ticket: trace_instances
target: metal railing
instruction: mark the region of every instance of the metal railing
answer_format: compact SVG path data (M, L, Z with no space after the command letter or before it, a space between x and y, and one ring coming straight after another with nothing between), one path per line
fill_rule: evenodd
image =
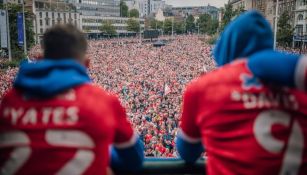
M205 162L207 161L203 160L205 159L199 160L194 164L186 164L183 160L176 158L167 158L163 159L157 158L146 158L145 161L143 168L140 171L136 172L124 172L120 170L114 170L115 174L118 175L205 175Z

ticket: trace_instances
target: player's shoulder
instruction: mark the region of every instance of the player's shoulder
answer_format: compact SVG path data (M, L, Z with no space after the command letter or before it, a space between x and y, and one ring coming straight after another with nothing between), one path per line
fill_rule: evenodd
M14 104L18 101L20 101L19 98L20 100L21 93L14 88L12 88L10 89L4 93L3 97L1 101L1 104L6 104L6 105L10 104Z
M106 103L112 103L116 97L115 95L105 90L97 85L90 83L89 83L77 87L73 89L75 90L79 100L81 101L83 100L87 102L93 101L93 104L97 104L101 102Z
M240 75L244 72L250 72L248 69L247 64L247 60L245 59L241 59L237 61L236 61L216 69L211 72L210 72L195 79L190 83L189 87L197 88L201 88L202 89L209 86L214 86L220 84L227 85L228 83L232 83L237 80Z

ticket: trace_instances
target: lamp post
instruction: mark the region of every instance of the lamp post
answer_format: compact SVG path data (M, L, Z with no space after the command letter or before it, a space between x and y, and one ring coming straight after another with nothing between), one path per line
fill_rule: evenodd
M172 39L174 39L174 18L172 18Z
M274 50L276 50L277 44L277 33L278 29L277 31L278 23L278 15L279 11L278 13L279 9L279 0L277 0L276 3L275 19L274 30Z
M24 53L26 57L27 55L27 42L26 35L26 31L25 24L26 26L25 21L25 14L24 3L25 5L24 0L22 2L22 9L23 13L22 11L23 15L23 31L24 45Z
M8 47L9 61L12 61L11 44L10 32L9 21L9 14L8 5L8 1L6 1L6 15L7 29Z

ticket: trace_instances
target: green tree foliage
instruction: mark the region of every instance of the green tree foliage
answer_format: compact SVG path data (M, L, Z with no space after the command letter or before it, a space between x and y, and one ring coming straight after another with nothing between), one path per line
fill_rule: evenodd
M171 34L172 32L172 20L170 19L166 19L164 22L164 33L167 34Z
M288 11L284 11L281 15L278 22L277 43L278 41L279 45L286 47L286 46L290 46L291 43L293 38L293 34L294 30L289 22L291 21L291 19Z
M185 25L183 21L178 21L174 22L174 30L176 34L183 34L185 29Z
M222 18L221 29L220 28L221 31L224 30L225 26L227 26L231 21L234 15L233 8L231 4L225 4L225 6L222 10L223 16Z
M139 11L136 9L131 9L129 12L129 17L139 18Z
M105 22L104 20L100 29L101 31L102 32L108 35L115 35L117 34L116 29L113 25L111 21L107 20L105 20Z
M140 32L140 22L132 18L130 18L127 22L127 30L132 32L136 32L136 33Z
M235 10L234 9L233 16L234 17L241 15L240 14L245 12L245 10L243 6L241 6L241 7Z
M121 0L120 5L120 16L123 17L128 17L128 7L124 1L122 0Z
M11 45L12 55L13 59L15 59L20 60L25 58L24 52L23 51L23 47L18 46L18 41L17 22L17 14L18 12L22 12L22 7L21 5L13 4L9 4L8 8L9 12L9 16L10 26L9 24L10 29ZM35 43L33 26L31 13L30 13L26 11L25 14L25 22L26 28L25 26L26 31L27 47L29 49L34 46ZM2 6L0 6L1 9L6 9Z
M212 19L212 17L208 14L204 14L200 16L197 22L197 24L198 24L200 28L200 32L204 34L207 34L212 35L216 33L219 25L219 23L216 19Z
M231 4L225 4L225 7L221 9L223 15L222 20L221 26L220 27L220 31L223 31L225 27L226 26L236 17L240 15L241 13L245 12L244 8L242 7L238 8L240 9L233 10L233 8Z
M149 21L149 27L152 29L162 29L163 27L163 21L158 21L154 19L153 19Z
M186 20L186 28L187 32L194 32L196 27L195 26L195 19L193 15L189 15Z

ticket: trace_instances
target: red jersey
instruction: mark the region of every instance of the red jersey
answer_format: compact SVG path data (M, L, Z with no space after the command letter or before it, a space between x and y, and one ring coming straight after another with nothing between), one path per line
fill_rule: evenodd
M270 88L264 85L256 78L252 74L248 68L245 61L240 60L209 73L195 81L188 87L184 96L183 113L181 126L183 133L192 141L201 140L207 153L207 170L209 175L262 175L260 174L277 175L306 175L307 169L307 95L300 91L288 89Z
M299 89L305 91L307 91L307 56L303 56L298 62L296 67L295 74L295 84L298 88ZM290 68L288 71L291 70ZM287 64L287 63L288 62L284 63Z
M51 99L43 100L27 99L19 92L14 89L8 92L4 98L0 107L0 162L1 174L31 175L38 174L50 175L54 174L89 175L100 174L104 175L109 164L109 147L112 143L120 148L127 146L133 145L136 139L133 130L127 120L125 111L116 97L110 95L99 88L89 84L85 84L74 88L65 93Z

